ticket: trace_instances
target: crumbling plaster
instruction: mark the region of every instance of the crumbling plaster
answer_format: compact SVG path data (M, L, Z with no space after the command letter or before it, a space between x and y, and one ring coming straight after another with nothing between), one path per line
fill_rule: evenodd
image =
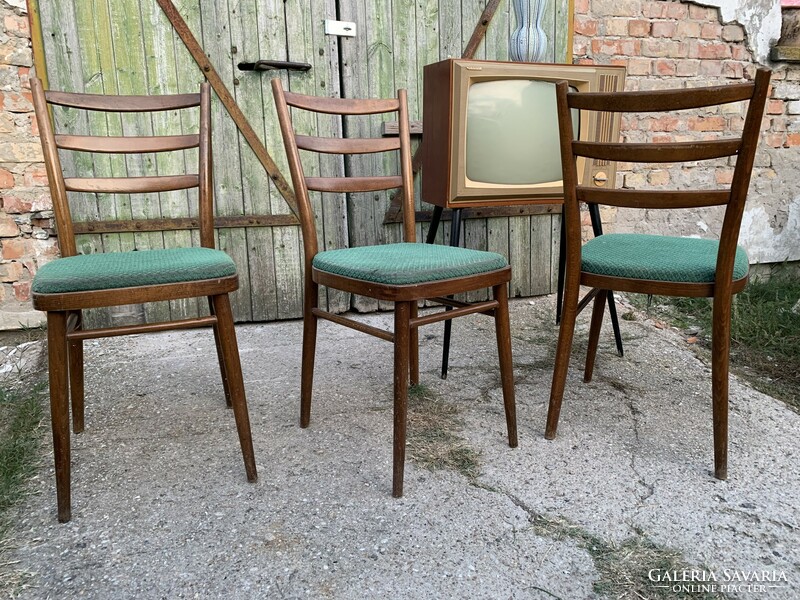
M747 34L748 44L758 62L762 64L767 64L771 46L779 39L781 32L781 13L780 0L701 0L694 3L704 6L720 8L720 15L724 23L730 23L735 22L743 26Z

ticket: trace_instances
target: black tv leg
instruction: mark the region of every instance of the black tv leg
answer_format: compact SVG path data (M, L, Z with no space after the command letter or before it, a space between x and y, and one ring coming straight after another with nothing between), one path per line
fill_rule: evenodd
M426 238L426 243L430 244L434 243L435 239L441 219L443 211L443 207L436 205L434 207L430 224Z
M452 320L445 320L442 360L441 379L446 379L449 365L449 355L451 334ZM462 209L452 209L450 241L450 246L458 247L460 243L460 235L462 215ZM450 311L452 307L446 306L445 310ZM453 298L452 294L449 298Z
M624 352L619 325L614 296L613 292L608 294L607 298L608 302L608 308L615 340L617 351L620 357L624 356ZM588 204L589 211L594 237L602 235L602 225L598 204ZM562 218L562 231L564 231L564 223Z

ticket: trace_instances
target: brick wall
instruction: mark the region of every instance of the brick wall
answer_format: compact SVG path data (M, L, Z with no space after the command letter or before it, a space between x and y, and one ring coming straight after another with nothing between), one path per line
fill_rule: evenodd
M574 51L576 62L625 65L628 71L627 90L642 90L719 85L751 78L757 67L748 48L745 31L739 24L722 24L718 10L676 0L575 0ZM800 159L800 68L774 64L773 85L764 120L764 129L742 230L742 242L749 248L751 260L770 262L800 259L800 247L791 241L798 236ZM727 130L741 130L744 106L730 105L689 119L658 116L623 120L623 136L632 141L679 141L714 137ZM713 208L694 211L648 211L607 209L603 215L609 230L708 236L717 235L721 225L721 209ZM713 161L688 169L663 167L643 168L629 164L619 165L623 186L631 188L687 187L699 183L710 186L730 183L733 167L726 161Z
M56 241L53 236L52 209L32 105L28 80L32 64L32 56L27 16L22 8L16 8L4 0L0 0L0 19L2 26L0 39L0 330L36 325L41 322L43 314L33 310L29 302L30 282L38 266L57 255Z

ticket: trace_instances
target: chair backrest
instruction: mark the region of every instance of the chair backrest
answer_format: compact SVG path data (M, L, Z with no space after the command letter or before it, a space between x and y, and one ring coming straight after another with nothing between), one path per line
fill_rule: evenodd
M200 242L203 247L214 248L212 189L210 99L209 84L201 84L200 93L156 96L135 96L86 94L44 90L39 78L31 78L31 84L35 111L44 153L45 164L53 203L62 257L76 255L75 230L67 194L71 192L121 194L138 194L199 188L198 227L200 233ZM51 105L108 113L152 113L199 107L199 133L184 135L148 136L113 136L56 134L50 112ZM58 150L125 155L187 150L198 148L198 173L136 177L65 177ZM133 230L144 225L144 219L133 221ZM156 230L171 228L167 226Z
M403 240L409 242L415 242L415 219L409 126L406 91L399 89L397 99L345 99L310 96L284 91L281 80L276 78L271 81L295 194L299 205L301 225L303 230L305 260L308 264L318 251L315 218L309 198L309 191L345 193L356 192L368 192L400 188L402 196L403 216ZM290 107L313 112L345 116L352 115L367 115L396 112L399 124L399 136L383 138L337 138L300 135L295 132L289 111ZM318 153L349 155L400 151L400 175L391 175L328 177L305 177L299 150L313 151Z
M717 263L717 281L731 281L735 250L760 132L763 114L769 87L770 71L759 68L753 82L703 88L611 93L571 93L566 82L557 83L557 96L565 197L565 213L568 250L566 255L580 258L580 229L579 202L648 209L670 209L726 205ZM595 111L631 113L668 112L712 107L740 101L749 101L742 128L738 135L693 141L680 141L661 143L607 143L575 140L570 109ZM736 156L736 164L730 185L710 190L660 190L605 189L594 187L590 181L579 186L575 158L581 157L638 163L690 163Z

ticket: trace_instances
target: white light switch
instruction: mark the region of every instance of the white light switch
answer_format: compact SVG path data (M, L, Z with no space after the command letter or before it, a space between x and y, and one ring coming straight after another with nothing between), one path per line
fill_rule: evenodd
M356 34L356 23L352 22L339 21L335 20L325 20L324 25L324 33L327 35L332 35L350 37L354 37Z

